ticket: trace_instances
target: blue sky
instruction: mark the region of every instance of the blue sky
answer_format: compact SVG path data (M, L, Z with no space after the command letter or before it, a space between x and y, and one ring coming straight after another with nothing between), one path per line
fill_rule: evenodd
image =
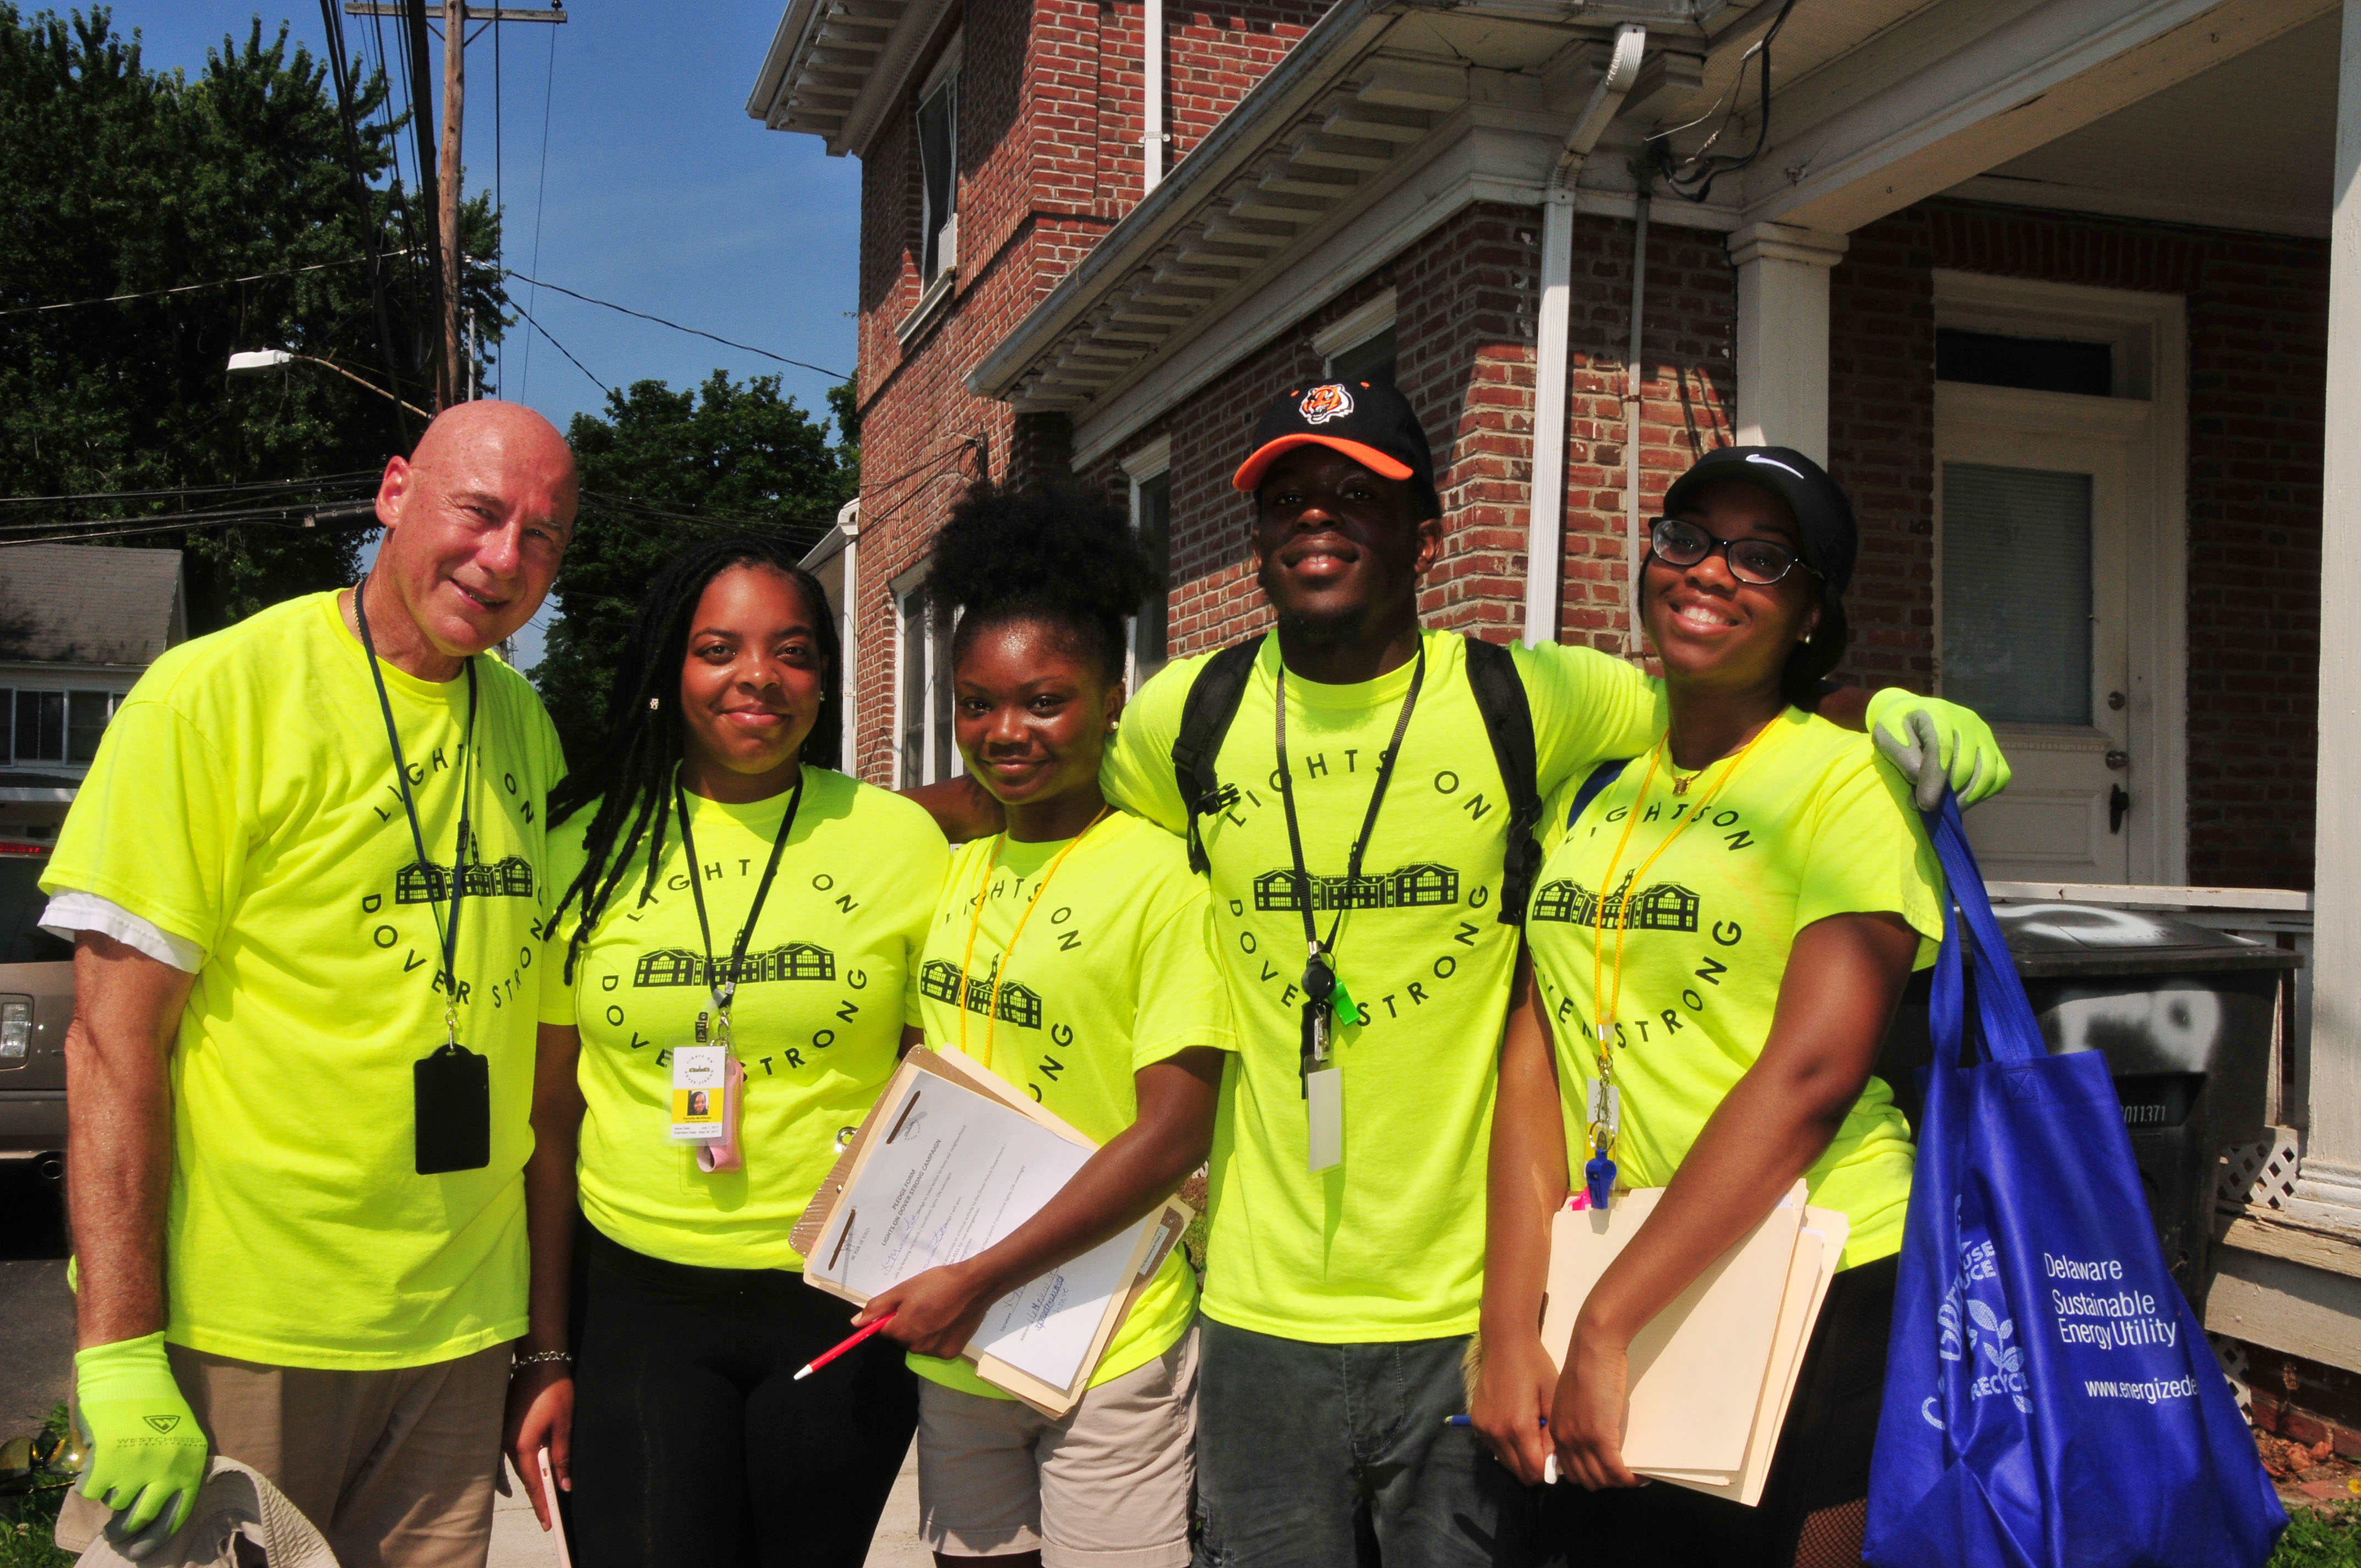
M567 24L504 23L496 116L494 41L489 31L469 46L464 158L470 191L492 186L497 149L511 267L575 290L843 373L853 367L860 169L852 159L829 159L817 137L768 131L744 107L785 0L703 0L692 6L629 0L570 0ZM737 378L777 372L785 391L819 417L833 377L821 376L516 283L511 286L541 324L609 387L653 377L680 388L723 367ZM138 31L150 67L196 70L229 33L242 40L258 15L269 38L285 21L292 38L319 53L323 39L317 0L281 0L268 8L201 0L125 0L113 12L118 32ZM604 402L597 387L520 321L508 341L500 395L530 404L559 424ZM346 16L346 42L375 61L376 23ZM521 663L539 662L540 625L522 640ZM545 180L541 170L545 86L548 104ZM440 44L431 53L439 115Z

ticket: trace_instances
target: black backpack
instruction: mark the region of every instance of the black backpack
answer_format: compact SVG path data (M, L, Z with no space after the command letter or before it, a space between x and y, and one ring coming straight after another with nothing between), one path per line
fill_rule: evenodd
M1527 696L1509 648L1469 635L1465 641L1471 689L1490 740L1510 806L1499 916L1502 924L1520 923L1541 856L1534 832L1543 806L1538 790L1536 742ZM1213 767L1265 639L1258 634L1221 650L1200 671L1188 694L1172 754L1181 800L1188 814L1187 838L1191 868L1202 874L1210 868L1197 818L1227 809L1238 800L1237 786L1220 784Z

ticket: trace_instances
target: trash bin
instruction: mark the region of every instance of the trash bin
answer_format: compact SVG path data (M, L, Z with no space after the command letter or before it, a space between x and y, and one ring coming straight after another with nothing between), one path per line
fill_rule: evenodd
M2164 1255L2184 1293L2201 1310L2208 1281L2217 1163L2223 1149L2266 1137L2267 1091L2281 978L2302 962L2295 953L2150 912L2071 904L2036 903L2000 906L1995 910L2051 1054L2097 1049L2108 1061ZM1917 1073L1930 1061L1927 973L1915 975L1882 1048L1877 1069L1916 1126L1922 1098Z

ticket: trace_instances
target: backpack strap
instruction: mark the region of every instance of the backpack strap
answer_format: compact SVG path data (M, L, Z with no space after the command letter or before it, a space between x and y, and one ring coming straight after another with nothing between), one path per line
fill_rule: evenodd
M1588 806L1618 779L1631 759L1620 759L1601 762L1587 778L1575 795L1566 821L1566 827L1570 829Z
M1528 697L1510 648L1471 635L1465 639L1470 685L1490 740L1510 807L1500 902L1499 922L1511 925L1522 922L1528 894L1542 859L1535 833L1544 806L1539 795L1536 743Z
M1186 696L1178 732L1171 751L1181 802L1187 816L1187 840L1191 867L1201 875L1210 869L1198 822L1200 816L1224 811L1238 800L1237 786L1220 784L1214 766L1267 634L1261 634L1233 643L1212 657L1199 671Z

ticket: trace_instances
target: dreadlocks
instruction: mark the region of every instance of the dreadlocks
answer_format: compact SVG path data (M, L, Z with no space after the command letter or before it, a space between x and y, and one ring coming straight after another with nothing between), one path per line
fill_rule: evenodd
M967 492L933 543L926 587L938 627L950 626L954 610L961 611L950 643L954 663L983 629L1019 620L1042 622L1060 633L1069 651L1095 667L1111 685L1124 678L1126 621L1151 594L1163 593L1161 577L1133 533L1124 510L1071 487L996 488L981 482Z
M571 981L577 959L643 842L648 847L640 902L652 897L672 809L674 782L684 753L678 692L692 619L707 586L726 571L741 566L765 568L791 580L806 599L828 679L819 717L799 754L808 764L833 766L839 752L838 698L831 680L840 662L839 636L821 586L777 543L763 538L742 537L701 543L672 559L653 579L640 606L631 636L620 650L608 697L608 728L590 757L551 793L548 808L551 830L595 802L597 806L585 835L585 862L549 918L552 932L578 896L580 914L566 950L565 977Z

